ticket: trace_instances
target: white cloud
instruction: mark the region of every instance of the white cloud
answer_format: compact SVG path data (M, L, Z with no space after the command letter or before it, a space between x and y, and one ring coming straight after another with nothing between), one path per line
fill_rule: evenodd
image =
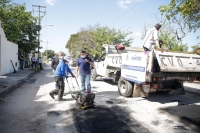
M117 2L118 6L120 6L122 8L127 9L129 4L131 4L133 2L140 2L145 0L121 0Z
M56 4L54 3L58 0L45 0L48 4L52 6Z
M139 32L135 32L134 35L137 36L142 36L142 33Z

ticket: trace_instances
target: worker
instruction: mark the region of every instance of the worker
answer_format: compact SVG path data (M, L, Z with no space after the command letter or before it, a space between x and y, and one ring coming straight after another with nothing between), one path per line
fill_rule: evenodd
M74 77L75 77L72 72L67 63L68 63L68 57L65 56L60 62L57 66L56 69L54 73L54 77L55 81L58 86L58 89L52 90L49 94L54 100L54 95L57 94L58 94L58 101L63 101L63 100L62 96L63 98L65 84L64 83L64 79L67 78L67 74L65 73L69 72L73 78Z
M156 45L160 51L163 52L162 48L161 47L163 42L162 41L158 39L159 33L159 29L160 31L161 26L160 24L156 24L154 27L147 31L142 44L144 49L145 53L147 53L153 49L156 49Z

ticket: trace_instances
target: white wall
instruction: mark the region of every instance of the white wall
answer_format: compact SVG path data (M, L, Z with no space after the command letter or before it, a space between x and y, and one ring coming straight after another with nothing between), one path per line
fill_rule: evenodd
M18 63L18 45L7 40L7 39L4 32L3 28L1 26L1 20L0 23L0 75L2 75L13 72L14 70L12 65L10 61L11 59L13 63L16 70L17 72L19 64ZM17 67L16 65L17 62Z

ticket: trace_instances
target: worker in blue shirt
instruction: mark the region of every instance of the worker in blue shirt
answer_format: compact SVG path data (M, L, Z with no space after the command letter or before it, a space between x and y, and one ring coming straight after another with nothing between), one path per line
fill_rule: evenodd
M54 100L54 95L57 94L58 94L58 101L63 101L63 99L64 87L65 86L64 83L64 79L68 77L67 76L66 72L69 72L72 76L73 78L74 76L72 72L67 63L68 63L68 58L66 57L65 56L61 62L60 62L56 68L54 75L54 79L57 84L59 88L60 89L56 89L50 92L49 94Z
M90 82L91 76L91 70L90 66L94 67L92 66L94 66L94 61L93 63L92 59L87 56L85 55L87 55L86 51L83 50L82 52L81 50L80 57L77 62L76 75L76 77L80 76L81 83L81 87L83 91L88 91L86 92L91 93L91 86Z

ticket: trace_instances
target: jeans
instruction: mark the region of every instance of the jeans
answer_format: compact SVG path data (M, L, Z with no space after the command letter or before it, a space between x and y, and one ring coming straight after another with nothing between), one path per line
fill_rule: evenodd
M20 61L20 66L23 71L24 65L24 61Z
M32 69L34 64L35 68L36 68L36 62L34 61L32 61Z
M44 69L42 67L42 63L39 63L40 67L40 70Z
M86 88L87 85L87 90L91 91L91 83L90 85L91 74L87 74L89 75L80 75L81 85L82 90L85 90ZM86 83L86 87L85 85Z

